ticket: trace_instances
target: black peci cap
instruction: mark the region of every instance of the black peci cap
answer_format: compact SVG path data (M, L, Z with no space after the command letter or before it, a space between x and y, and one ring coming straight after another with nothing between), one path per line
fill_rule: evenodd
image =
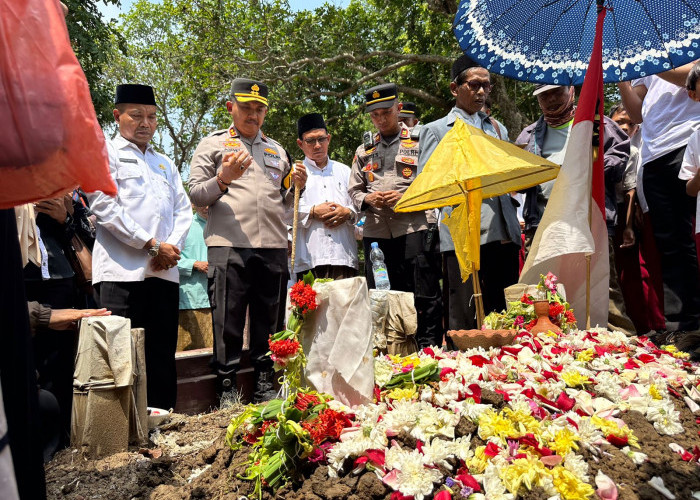
M115 105L118 104L128 103L135 104L156 105L153 89L151 86L138 84L122 84L117 86L116 90Z
M464 71L470 68L475 67L483 67L474 61L467 55L462 55L453 63L451 71L451 80L453 81Z
M297 124L298 134L298 138L301 139L304 133L313 130L319 129L323 129L327 131L326 125L322 115L318 113L310 113L303 116L298 120Z
M387 84L379 85L371 88L365 93L366 107L365 111L368 112L375 110L375 109L388 108L392 107L396 103L397 97L397 88L395 84Z

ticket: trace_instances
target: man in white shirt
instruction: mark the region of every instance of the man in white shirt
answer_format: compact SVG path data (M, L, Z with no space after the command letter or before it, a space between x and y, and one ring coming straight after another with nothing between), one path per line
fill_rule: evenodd
M700 283L693 230L693 219L695 212L695 200L686 194L684 181L678 178L686 146L690 137L700 126L700 104L689 99L685 87L685 81L693 63L669 71L630 82L620 82L618 86L622 100L632 120L642 124L641 164L643 183L643 193L647 203L654 237L660 256L664 290L664 312L667 330L678 335L660 335L652 340L661 344L672 342L686 331L698 330L700 326Z
M117 197L110 197L100 192L89 195L91 209L97 218L97 233L93 253L93 279L101 306L110 309L113 314L130 318L132 328L145 328L148 405L166 409L174 407L176 402L175 354L178 330L179 273L176 265L192 220L192 210L177 169L169 158L155 151L150 144L157 125L156 105L152 88L146 85L118 85L113 113L120 132L108 145L110 171L118 187Z
M323 116L315 112L303 116L297 121L298 135L297 144L305 154L304 163L308 176L305 191L300 198L299 211L299 224L296 246L295 269L298 279L311 270L316 278L342 279L355 276L358 268L357 245L354 236L354 224L357 218L348 191L348 183L350 175L350 167L330 159L328 153L331 136L328 132Z

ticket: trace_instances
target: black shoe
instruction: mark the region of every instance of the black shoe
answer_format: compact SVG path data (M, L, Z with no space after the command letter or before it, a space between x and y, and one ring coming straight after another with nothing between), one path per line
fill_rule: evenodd
M253 397L253 402L256 404L274 399L277 397L277 390L275 389L274 382L275 372L271 369L260 370L256 369L255 372L255 389Z
M217 374L217 386L216 388L217 396L220 400L227 393L237 393L236 376L235 372L230 372L223 374L221 373Z
M651 342L658 347L660 347L664 345L668 345L669 339L674 333L664 330L658 330L654 332L649 332L648 337Z

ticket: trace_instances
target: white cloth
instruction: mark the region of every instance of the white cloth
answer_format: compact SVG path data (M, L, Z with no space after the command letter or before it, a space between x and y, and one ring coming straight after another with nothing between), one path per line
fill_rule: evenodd
M297 230L297 239L295 261L295 272L306 271L321 265L345 266L358 269L357 244L354 235L354 225L356 214L352 207L352 201L348 193L348 183L351 169L346 165L329 159L327 165L322 169L316 166L315 162L307 157L304 162L308 174L305 191L301 196L299 206L299 222ZM327 228L319 219L310 219L310 213L313 206L326 202L333 202L351 210L352 214L346 223L334 228Z
M696 174L700 166L700 130L698 130L690 138L685 152L681 168L678 175L681 180L691 180ZM696 223L695 232L700 234L700 197L699 195L696 205Z
M317 293L318 309L307 316L300 335L302 345L307 357L305 372L306 379L315 390L331 394L336 399L350 407L371 402L374 385L374 359L372 354L373 344L371 332L371 317L369 297L365 277L357 277L347 279L315 284L314 289Z
M93 254L93 282L111 281L126 282L141 281L149 277L156 277L176 283L180 281L177 267L156 272L150 266L151 258L143 247L152 238L174 245L182 250L192 219L192 209L177 169L169 158L157 152L149 145L144 155L136 145L119 135L107 143L110 172L117 185L118 191L117 197L110 197L99 191L88 195L90 206L97 219L97 231Z
M686 89L670 83L655 75L632 81L632 86L644 85L648 90L642 104L643 125L641 129L642 138L641 157L642 165L684 146L693 132L700 128L700 103L694 101L689 98Z

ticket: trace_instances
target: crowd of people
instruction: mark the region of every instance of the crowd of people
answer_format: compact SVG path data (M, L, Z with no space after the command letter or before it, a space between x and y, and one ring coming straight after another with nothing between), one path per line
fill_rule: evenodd
M129 83L116 87L114 117L119 133L108 143L109 169L118 189L117 197L79 191L15 209L27 297L35 326L33 344L40 386L55 397L50 406L60 415L58 437L47 437L49 452L68 443L77 321L83 316L113 314L129 318L133 327L144 327L149 407L172 408L176 405L175 350L190 343L211 345L219 395L239 389L236 377L245 355L255 371L254 402L271 398L276 394L267 337L283 327L287 284L310 271L318 278L344 279L359 275L358 246L367 259L374 241L384 253L391 289L413 293L418 320L417 345L443 345L446 330L477 328L471 279L463 283L450 232L443 221L453 208L403 213L393 209L458 119L498 139L509 140L507 128L490 115L490 71L463 55L452 66L449 90L456 102L444 118L422 125L416 104L400 101L396 84L382 84L365 91L365 109L375 129L364 134L349 166L329 157L331 134L321 113L309 113L297 119L297 163L280 143L261 132L272 97L265 82L240 77L233 81L226 106L231 126L209 133L198 145L191 161L187 192L174 162L152 147L158 111L152 87ZM604 120L605 207L610 249L610 327L632 334L649 334L657 343L675 342L690 350L697 348L692 333L700 328L700 282L696 233L700 234L700 209L695 200L700 187L700 93L696 93L700 65L692 65L618 86L622 99ZM479 277L486 313L506 308L503 289L516 282L555 180L527 190L484 200L481 211L481 265ZM556 163L562 163L577 106L574 87L537 84L534 90L542 115L517 135L516 144ZM71 243L76 233L92 252L92 288L78 282ZM288 262L295 189L300 191L295 261ZM372 266L364 265L368 288L374 288Z

